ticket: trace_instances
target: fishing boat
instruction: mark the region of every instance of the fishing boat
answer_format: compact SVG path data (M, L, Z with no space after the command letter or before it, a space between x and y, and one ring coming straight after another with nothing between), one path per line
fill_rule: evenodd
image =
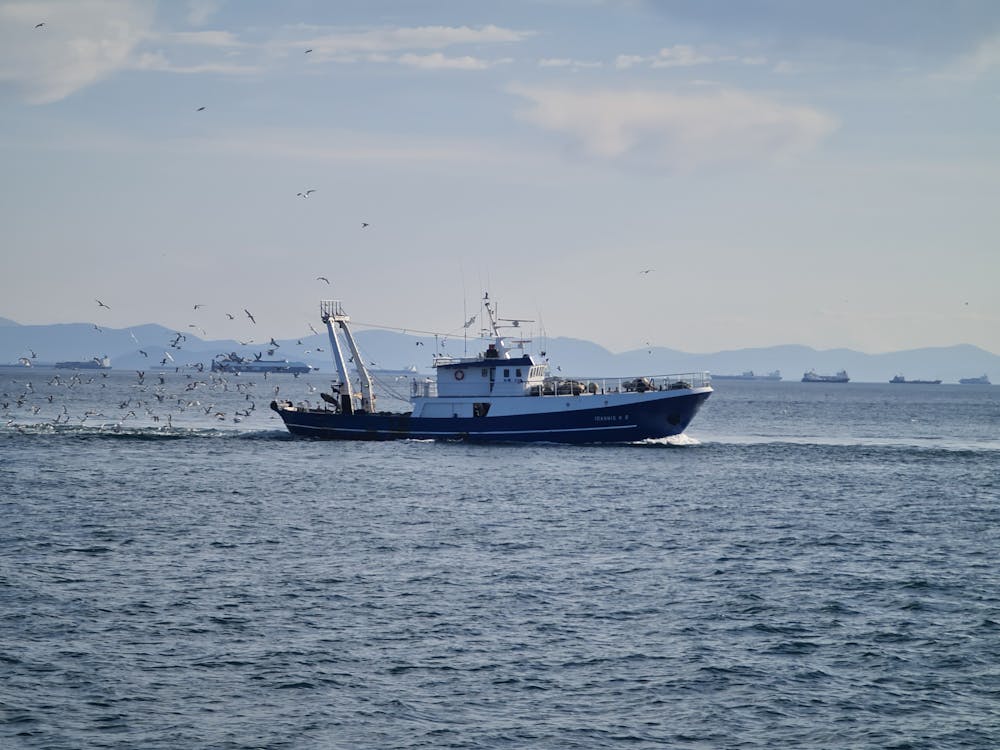
M483 351L472 357L435 356L435 378L412 378L409 411L392 412L378 411L371 377L350 327L350 320L340 301L321 301L320 318L326 326L338 379L319 405L272 400L271 405L293 435L313 438L363 440L424 439L494 442L627 443L681 434L713 391L707 373L600 379L571 379L551 376L547 362L537 360L523 349L528 340L520 339L520 352L510 348L502 333L503 324L487 294L484 305L490 320L485 335L491 340ZM343 336L356 372L353 378L347 367L348 358L339 338Z
M803 374L801 382L806 383L845 383L849 382L849 377L845 369L833 375L817 374L813 369Z

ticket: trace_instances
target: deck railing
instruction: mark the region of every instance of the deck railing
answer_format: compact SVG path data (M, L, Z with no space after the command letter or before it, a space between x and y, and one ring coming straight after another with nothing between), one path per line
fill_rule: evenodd
M528 395L539 396L595 395L609 393L659 391L707 387L711 385L711 375L707 372L695 372L652 376L605 378L547 378L542 386L533 386ZM411 382L411 397L437 397L437 382L431 378L414 378Z

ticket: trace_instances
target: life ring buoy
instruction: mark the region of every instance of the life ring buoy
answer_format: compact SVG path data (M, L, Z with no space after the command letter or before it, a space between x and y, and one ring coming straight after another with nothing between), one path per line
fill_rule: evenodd
M455 379L458 380L462 380L465 376L465 374L463 370L456 370L454 374Z

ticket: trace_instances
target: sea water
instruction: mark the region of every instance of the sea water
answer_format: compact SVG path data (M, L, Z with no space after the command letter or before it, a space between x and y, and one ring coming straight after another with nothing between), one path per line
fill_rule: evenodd
M323 377L157 374L8 370L0 382L0 748L993 748L1000 739L1000 387L722 382L683 437L628 446L486 445L423 442L345 443L291 439L266 403L276 395L317 401Z

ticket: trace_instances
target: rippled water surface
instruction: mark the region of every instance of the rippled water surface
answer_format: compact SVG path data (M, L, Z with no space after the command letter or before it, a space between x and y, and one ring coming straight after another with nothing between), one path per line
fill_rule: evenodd
M0 451L0 748L660 748L994 748L1000 741L1000 400L991 387L722 383L682 440L634 446L475 446L447 443L325 443L290 439L265 406L273 391L315 399L307 377L234 382L144 379L122 373L72 384L0 374L4 404Z

